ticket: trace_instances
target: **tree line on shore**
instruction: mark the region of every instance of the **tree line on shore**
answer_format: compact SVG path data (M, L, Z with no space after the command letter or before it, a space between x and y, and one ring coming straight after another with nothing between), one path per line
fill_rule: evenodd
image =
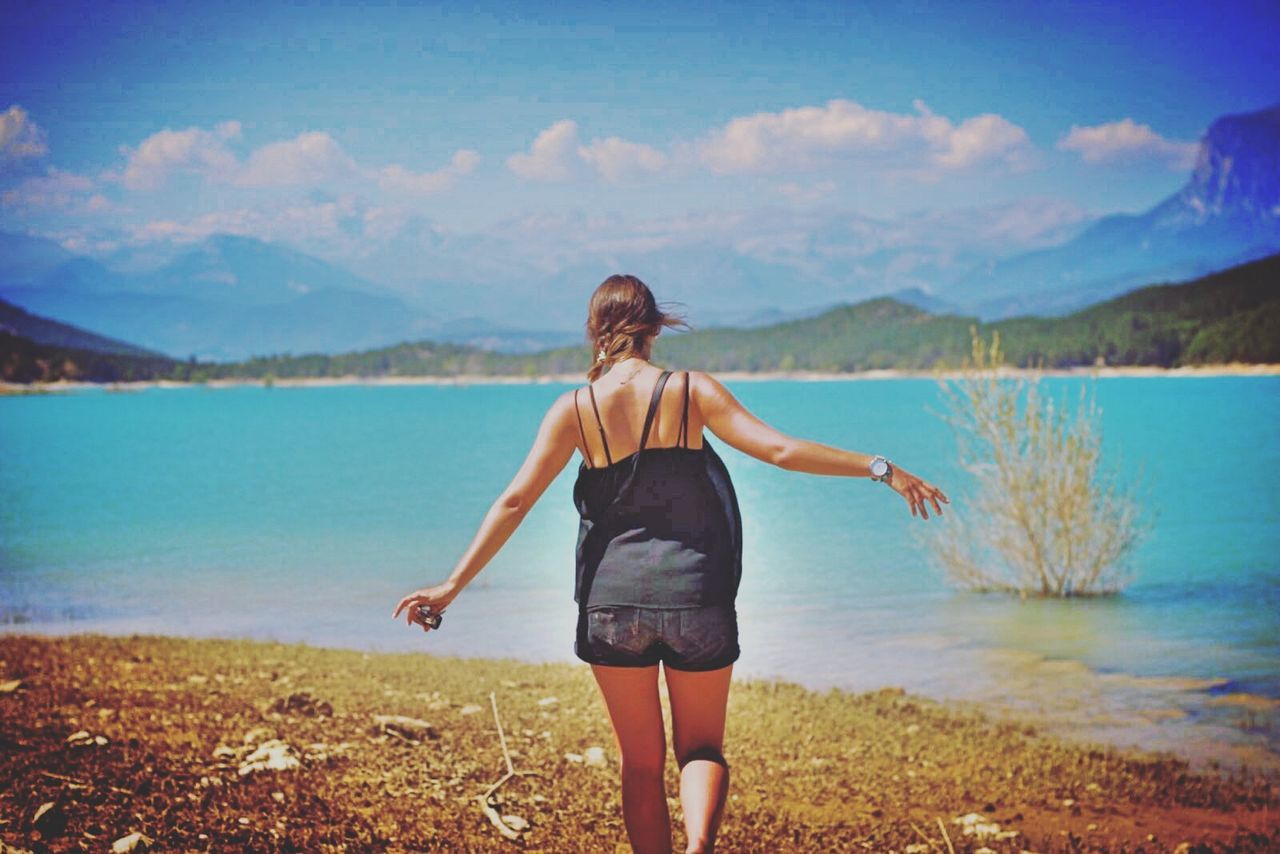
M982 335L999 332L1009 364L1025 367L1063 368L1094 365L1171 367L1228 363L1280 363L1280 254L1186 283L1148 286L1063 317L1017 317L989 323L955 314L934 314L886 297L835 308L814 317L751 329L716 328L660 335L654 349L654 361L710 371L807 371L835 373L883 369L923 370L960 365L970 353L972 328ZM75 380L101 382L160 380L195 382L226 379L272 380L293 378L491 375L510 377L585 373L592 355L586 346L556 348L530 354L501 354L467 346L424 341L344 354L281 354L221 363L95 351L35 342L0 327L0 378L17 383Z

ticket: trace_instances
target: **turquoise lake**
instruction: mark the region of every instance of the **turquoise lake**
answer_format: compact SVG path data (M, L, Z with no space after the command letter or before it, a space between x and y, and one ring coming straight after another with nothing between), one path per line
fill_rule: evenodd
M522 462L545 410L566 384L148 388L119 394L100 389L0 399L0 631L56 634L86 631L259 638L371 650L573 661L573 553L578 520L570 498L577 456L545 494L507 545L455 602L441 631L427 635L389 617L400 596L446 577L492 502ZM735 673L858 691L895 685L933 697L980 702L993 711L1034 717L1048 730L1074 737L1176 752L1198 763L1280 765L1280 377L1109 377L1095 381L1103 416L1104 460L1140 486L1154 526L1131 556L1132 583L1120 597L1054 602L965 593L952 589L912 530L944 522L914 520L900 497L871 481L795 474L755 461L708 433L733 475L744 522L744 573L738 602L743 652ZM756 414L791 435L888 457L946 489L961 512L967 487L934 380L898 379L846 381L730 381L725 384ZM1045 389L1073 402L1083 378L1045 378Z

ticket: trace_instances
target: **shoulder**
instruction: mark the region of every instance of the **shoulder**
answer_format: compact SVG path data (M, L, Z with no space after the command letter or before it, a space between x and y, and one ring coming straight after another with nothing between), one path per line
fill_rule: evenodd
M681 385L687 384L691 400L697 405L704 409L709 406L714 407L722 404L726 397L731 398L732 396L719 380L712 373L696 370L681 370Z
M713 374L696 370L680 371L680 373L686 376L691 395L696 396L712 396L717 395L724 391L724 387Z
M551 403L544 417L544 421L559 426L568 423L576 418L576 409L575 394L581 389L569 389L559 394Z

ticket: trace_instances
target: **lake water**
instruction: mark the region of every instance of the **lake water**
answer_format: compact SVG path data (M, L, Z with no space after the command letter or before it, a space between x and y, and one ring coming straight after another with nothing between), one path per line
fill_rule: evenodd
M400 596L446 577L492 502L521 464L546 407L567 385L550 384L183 388L0 398L0 630L57 634L83 631L261 638L358 649L573 661L573 553L578 521L570 498L577 457L536 504L510 542L453 604L443 631L427 635L389 617ZM923 525L889 489L866 480L802 475L771 468L710 437L732 473L744 519L744 574L738 601L743 653L734 672L746 677L778 677L816 688L873 689L890 685L1037 718L1048 730L1075 737L1177 752L1199 763L1280 767L1280 434L1280 377L1160 377L1097 380L1104 421L1104 457L1130 479L1140 474L1155 526L1130 559L1136 578L1122 596L1102 600L1026 601L954 591L911 530ZM749 409L787 433L851 449L884 454L947 489L961 510L966 486L935 382L923 379L824 382L748 381L726 383ZM1046 388L1073 400L1082 379L1048 378Z

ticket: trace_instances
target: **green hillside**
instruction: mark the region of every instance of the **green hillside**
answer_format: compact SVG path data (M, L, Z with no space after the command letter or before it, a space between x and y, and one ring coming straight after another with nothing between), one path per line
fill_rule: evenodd
M958 365L969 352L971 325L986 335L998 329L1010 363L1024 366L1065 367L1097 365L1170 367L1231 362L1280 363L1280 254L1186 283L1145 287L1062 318L1021 317L984 325L969 317L932 314L885 297L840 307L815 317L752 329L712 329L660 336L655 348L655 362L711 371L792 371L846 372L879 369L921 369ZM99 353L33 342L11 334L0 334L0 367L3 378L16 383L67 378L106 381L129 379L205 380L227 378L359 377L488 375L513 376L584 373L591 357L586 347L566 347L525 355L500 355L465 346L419 342L341 355L283 355L233 363L199 363Z
M161 354L115 339L93 333L72 325L31 314L20 307L0 298L0 331L24 338L36 343L108 353L146 357L155 357Z

